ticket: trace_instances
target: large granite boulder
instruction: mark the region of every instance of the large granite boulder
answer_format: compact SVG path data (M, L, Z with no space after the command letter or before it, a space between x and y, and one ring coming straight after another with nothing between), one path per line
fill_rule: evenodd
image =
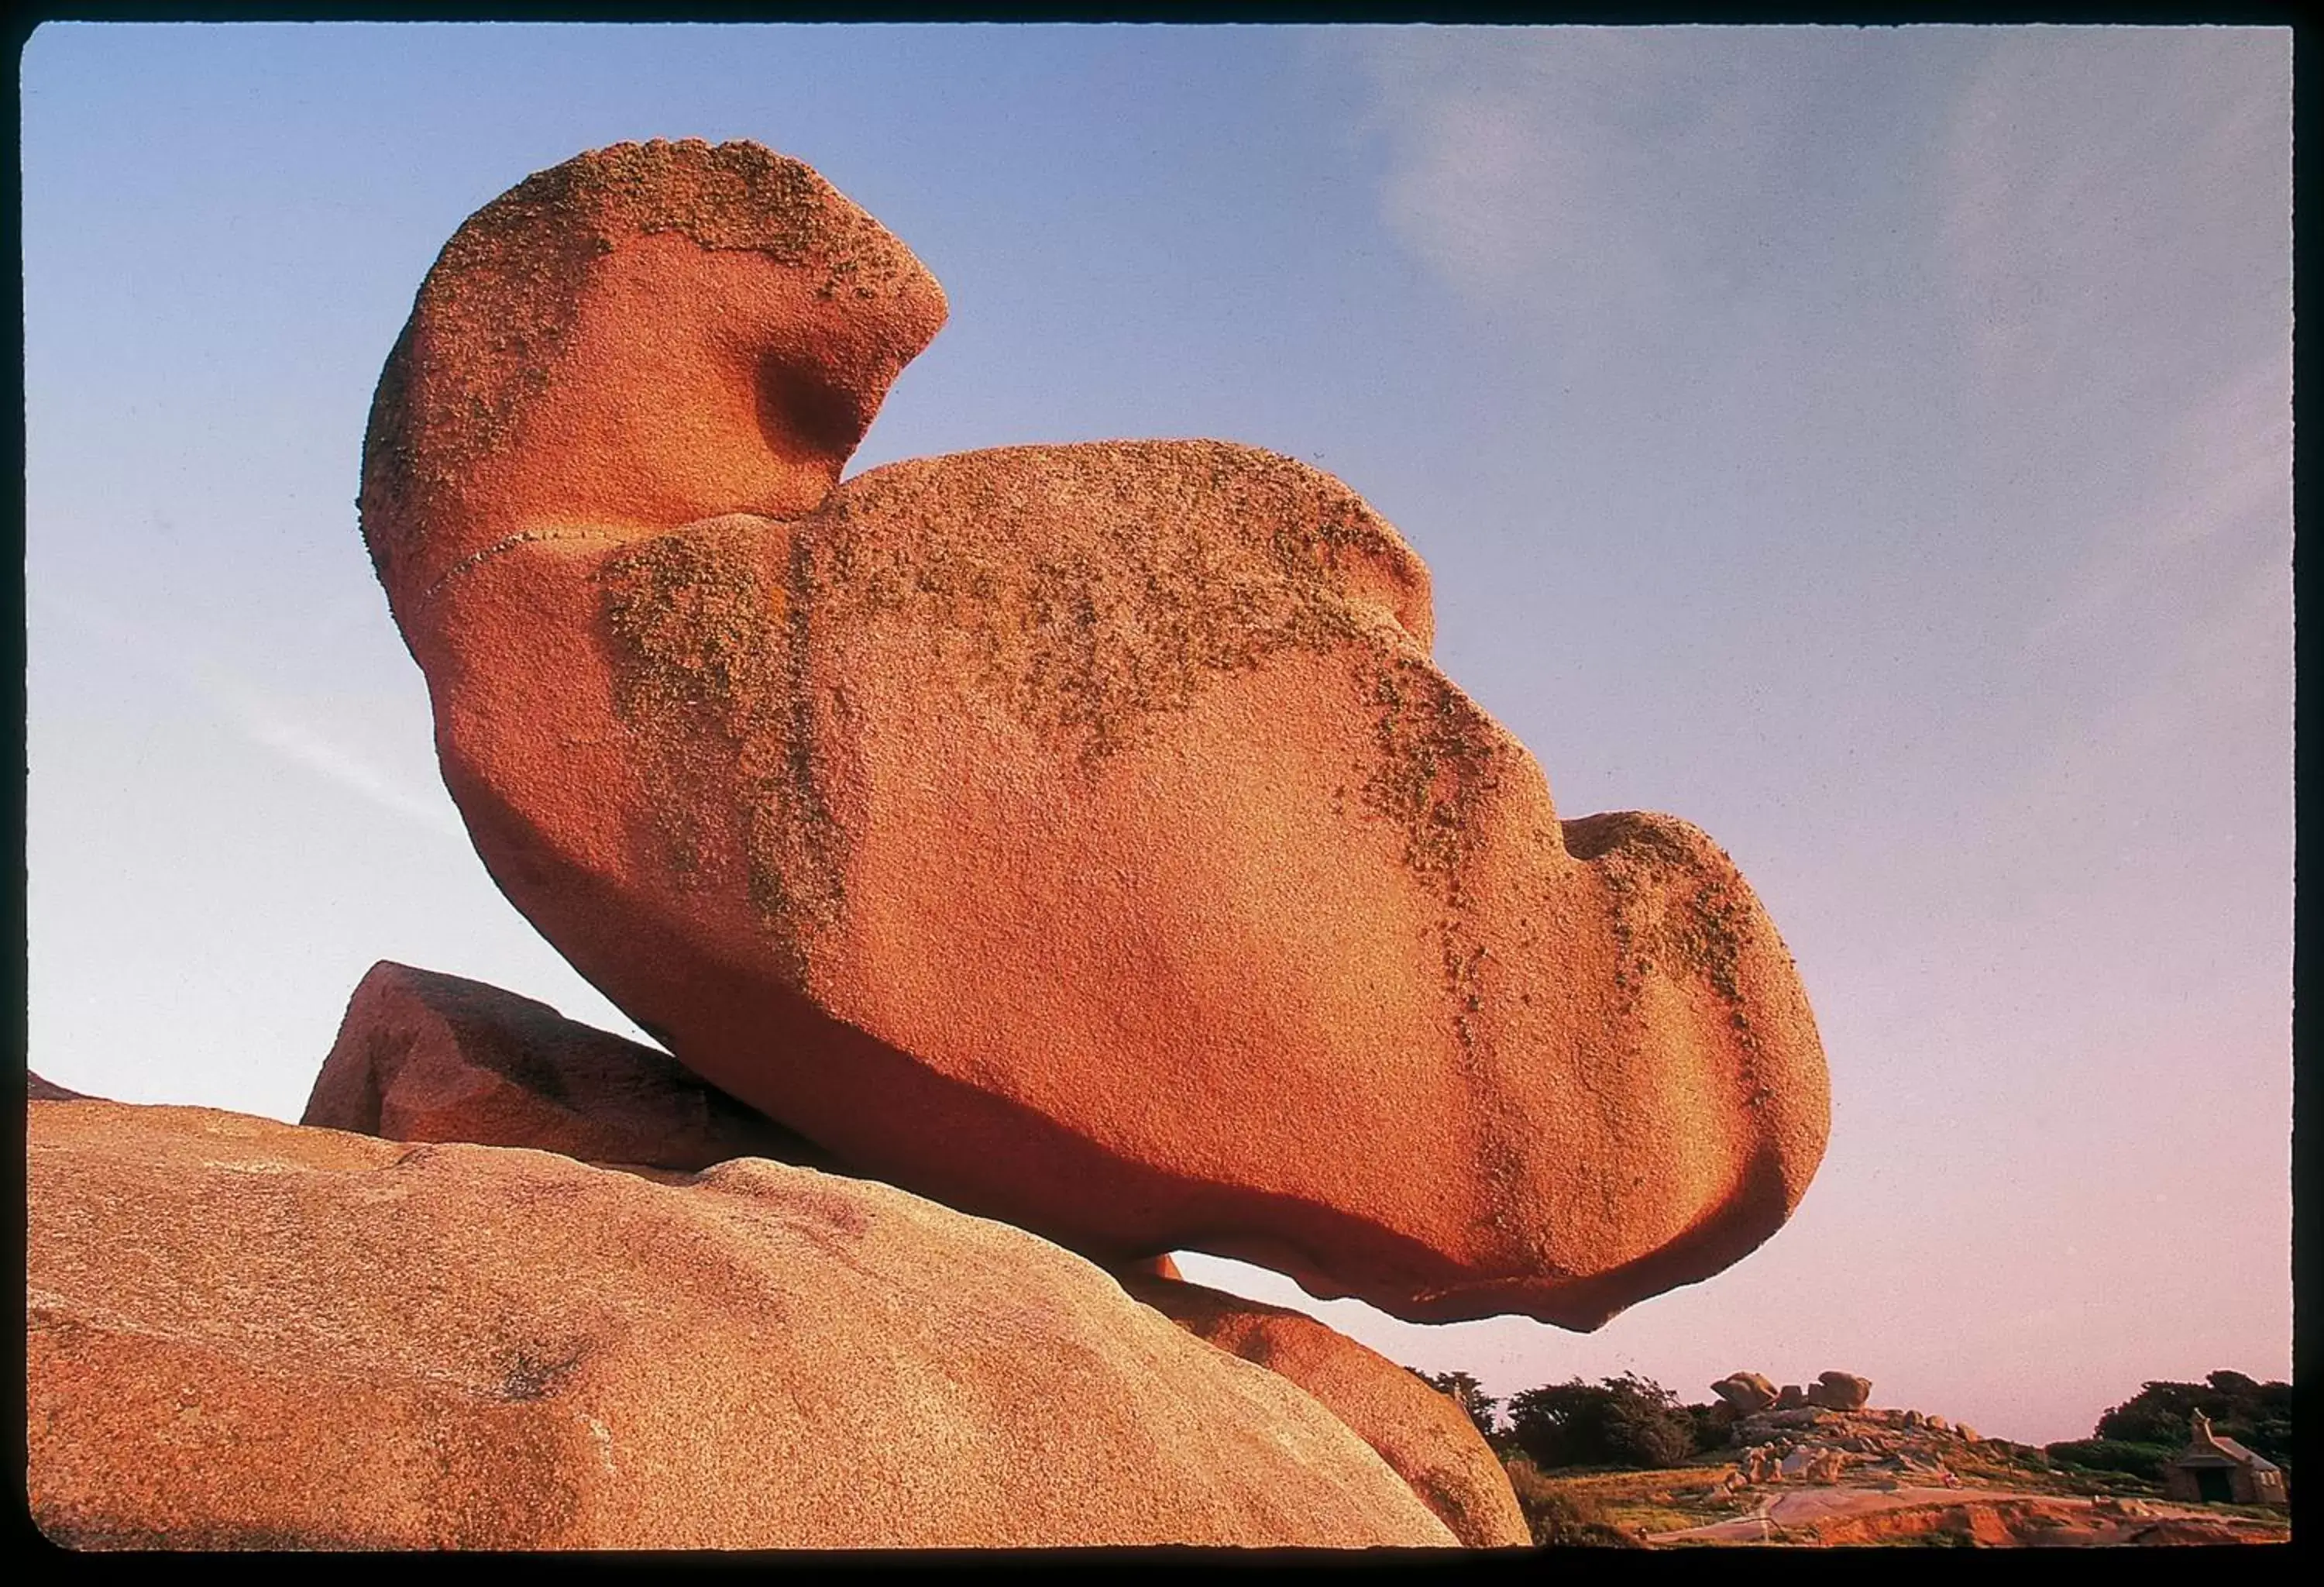
M703 1082L663 1054L564 1018L547 1004L473 981L382 961L359 983L300 1119L304 1124L407 1141L456 1142L540 1149L592 1161L693 1170L746 1155L835 1168L825 1153Z
M1421 1321L1517 1312L1576 1327L1729 1265L1773 1233L1804 1192L1828 1129L1826 1077L1813 1022L1788 954L1727 855L1686 824L1640 813L1562 821L1534 759L1434 666L1426 570L1392 529L1338 480L1254 448L1199 441L1023 447L897 464L829 488L890 379L941 321L942 296L905 249L803 167L750 144L652 143L603 150L530 179L465 225L430 273L382 381L365 449L363 525L398 621L430 685L443 773L491 874L573 964L698 1075L881 1177L1112 1261L1189 1247L1246 1259Z
M1373 1447L1463 1544L1475 1547L1526 1547L1534 1540L1505 1470L1464 1409L1414 1373L1308 1315L1186 1282L1163 1272L1117 1274L1126 1291L1213 1346L1273 1370L1306 1391Z
M1083 1259L1016 1230L962 1215L890 1188L752 1158L659 1180L542 1152L466 1145L407 1145L206 1110L40 1101L28 1105L27 1489L32 1516L50 1538L76 1547L719 1548L1137 1545L1452 1545L1452 1535L1366 1443L1290 1382L1187 1336Z

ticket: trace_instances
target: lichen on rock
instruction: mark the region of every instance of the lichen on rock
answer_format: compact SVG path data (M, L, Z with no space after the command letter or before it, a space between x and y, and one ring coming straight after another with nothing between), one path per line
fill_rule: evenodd
M812 697L803 686L811 605L790 585L806 582L810 549L803 538L790 542L784 581L770 577L770 524L738 516L624 546L604 561L598 576L613 669L616 709L643 748L656 821L677 875L699 883L721 837L745 859L750 898L795 977L804 975L806 935L837 925L844 907L844 834L830 812L817 772ZM706 825L724 820L728 832L714 835Z

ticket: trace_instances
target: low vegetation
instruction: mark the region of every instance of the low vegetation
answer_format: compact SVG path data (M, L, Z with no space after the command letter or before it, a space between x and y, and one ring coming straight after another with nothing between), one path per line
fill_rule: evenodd
M1521 1455L1505 1463L1512 1487L1537 1545L1637 1547L1640 1543L1635 1529L1622 1525L1606 1502L1570 1482L1554 1481L1529 1460Z
M1495 1399L1469 1373L1417 1374L1462 1406L1501 1459L1537 1544L1634 1548L1651 1536L1747 1513L1762 1490L1734 1487L1729 1417L1709 1405L1685 1405L1661 1385L1633 1373L1592 1383L1578 1378ZM2161 1499L2163 1467L2189 1442L2190 1413L2203 1411L2215 1428L2290 1472L2291 1387L2219 1370L2200 1384L2153 1380L2099 1418L2092 1436L2035 1447L1998 1438L1978 1440L1944 1433L1938 1477L1978 1491L2090 1498L2107 1501ZM1890 1538L1868 1521L1864 1541L1946 1545L1984 1541L1951 1527Z
M2053 1463L2091 1471L2126 1473L2159 1484L2163 1466L2178 1451L2179 1445L2126 1442L2113 1439L2097 1438L2053 1443L2044 1451Z

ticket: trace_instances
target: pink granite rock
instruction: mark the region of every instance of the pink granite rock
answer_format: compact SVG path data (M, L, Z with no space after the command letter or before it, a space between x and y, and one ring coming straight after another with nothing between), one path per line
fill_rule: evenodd
M1250 1300L1157 1273L1116 1275L1130 1296L1156 1309L1205 1342L1275 1371L1306 1391L1375 1449L1462 1543L1472 1547L1525 1547L1532 1536L1502 1464L1466 1412L1412 1372L1305 1314Z
M880 1176L1111 1260L1190 1248L1244 1258L1423 1321L1516 1312L1588 1328L1638 1298L1717 1273L1779 1228L1814 1172L1829 1123L1821 1047L1791 957L1729 857L1684 822L1635 812L1564 820L1538 763L1434 664L1427 570L1395 531L1341 481L1257 448L1202 440L1017 447L893 465L835 483L889 382L942 322L943 295L906 248L803 166L750 144L650 143L591 152L527 180L464 225L429 274L382 381L365 451L363 526L401 630L429 678L446 781L494 880L573 964L697 1075Z
M747 1158L666 1184L541 1152L461 1144L410 1145L211 1111L78 1101L27 1110L26 1498L48 1537L72 1548L503 1550L1032 1547L1177 1544L1251 1547L1452 1547L1453 1536L1363 1440L1289 1381L1187 1337L1083 1259L1028 1235L875 1185Z

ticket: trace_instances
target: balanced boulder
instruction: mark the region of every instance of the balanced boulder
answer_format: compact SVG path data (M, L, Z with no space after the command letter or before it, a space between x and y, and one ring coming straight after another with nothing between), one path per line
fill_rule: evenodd
M1711 1385L1711 1391L1739 1416L1748 1416L1770 1409L1777 1404L1778 1391L1770 1380L1757 1372L1737 1372Z
M1342 483L1282 457L1209 440L1020 447L896 464L833 485L891 378L942 322L943 297L909 252L804 167L751 144L622 144L534 176L464 225L430 272L382 380L365 448L363 527L395 615L429 683L445 780L494 880L573 964L696 1075L881 1177L1111 1261L1188 1247L1250 1259L1418 1321L1518 1312L1577 1328L1733 1263L1784 1223L1820 1160L1828 1125L1826 1071L1790 955L1729 858L1691 826L1643 813L1560 820L1540 766L1433 664L1427 571L1394 530Z
M1207 1343L1274 1371L1303 1389L1374 1448L1462 1543L1473 1547L1526 1547L1533 1538L1505 1469L1465 1411L1410 1371L1308 1315L1157 1274L1119 1274L1125 1290Z
M690 1170L745 1155L830 1168L836 1166L810 1144L701 1081L665 1055L564 1018L549 1006L484 983L383 961L358 985L301 1118L304 1124L407 1141L457 1142L537 1149L593 1161Z
M1084 1260L1016 1230L966 1217L892 1189L750 1158L670 1185L542 1152L466 1145L407 1145L199 1109L54 1101L28 1109L27 1485L31 1514L49 1538L71 1547L502 1549L1034 1546L1147 1544L1451 1546L1453 1537L1369 1445L1289 1381L1186 1336Z

